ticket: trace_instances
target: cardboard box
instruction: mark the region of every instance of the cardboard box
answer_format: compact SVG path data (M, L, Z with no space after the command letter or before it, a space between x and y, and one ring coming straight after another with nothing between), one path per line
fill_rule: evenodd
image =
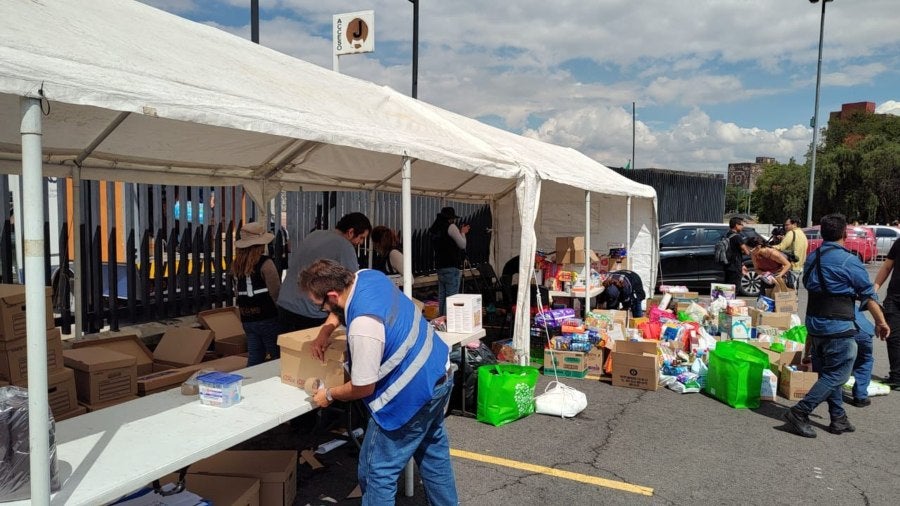
M175 326L167 329L153 353L154 362L177 368L200 363L214 338L214 331L207 329L197 329L189 327L179 327Z
M660 361L657 352L658 341L616 341L612 353L612 385L654 391L659 387Z
M755 308L749 308L748 312L751 319L751 323L753 327L764 326L768 326L786 330L790 328L791 324L791 313L761 311Z
M79 405L76 409L59 415L54 415L55 422L58 422L79 416L87 413L87 409L83 406Z
M194 493L215 506L260 506L260 481L254 478L234 477L194 474L189 473L186 477L186 485L185 490ZM178 475L173 473L160 478L160 484L177 483Z
M240 317L239 308L232 306L205 311L198 313L198 319L203 327L214 331L214 346L216 353L220 356L236 355L247 351L246 337Z
M138 395L145 396L178 387L193 374L198 371L208 369L223 372L232 372L246 367L248 358L237 356L228 356L222 358L179 368L172 368L138 377L137 381Z
M0 379L15 385L27 382L27 339L20 339L12 341L0 341ZM47 368L48 374L63 368L64 365L60 329L54 328L47 330Z
M557 237L556 242L556 264L585 264L585 243L583 235L573 237ZM599 262L599 258L595 252L591 250L590 257L592 262Z
M27 338L26 325L25 285L5 284L0 284L0 341L12 341ZM46 298L46 324L45 328L50 329L55 327L52 310L51 290L48 286L45 290Z
M297 488L297 470L298 452L294 450L265 450L263 451L226 451L192 464L188 471L192 474L242 477L258 479L260 483L260 506L291 506L296 496Z
M791 290L787 291L775 292L771 295L775 302L775 308L776 312L780 312L793 314L798 312L798 300L796 291Z
M343 329L337 329L332 333L329 345L325 352L325 363L313 358L310 348L321 327L310 328L280 335L277 342L281 350L281 379L283 383L302 388L306 380L310 378L317 378L324 381L327 388L343 384L348 380L344 364L346 360L345 354L347 347L346 336Z
M818 378L818 374L813 372L793 371L786 365L782 365L781 372L779 379L779 393L788 400L801 400L810 390L816 382Z
M67 414L79 409L77 401L77 392L74 371L69 368L63 367L63 368L48 374L48 403L52 413L60 413Z
M751 335L752 322L750 316L727 315L723 312L719 314L719 331L723 339L746 340L750 339Z
M447 331L453 333L469 333L479 331L482 327L482 298L481 294L458 294L446 298L446 311Z
M153 354L140 338L136 335L130 334L126 335L103 337L99 337L88 339L81 339L70 341L72 348L76 349L81 348L100 347L133 356L136 360L136 369L138 377L149 374L153 371Z
M137 387L136 360L133 356L107 349L94 347L77 349L64 350L63 354L66 366L75 369L75 381L79 401L88 404L97 404L137 394Z
M561 372L570 372L578 374L586 373L587 369L586 353L582 352L554 350L545 349L544 354L544 374L553 374L555 369L557 374Z
M590 313L600 316L605 316L612 320L613 325L618 324L623 328L627 328L630 312L623 310L611 310L595 308L590 311Z
M86 409L87 412L92 412L96 411L129 401L134 400L140 398L135 395L133 396L128 396L115 399L105 402L94 404L88 404L83 402L79 402L80 406Z

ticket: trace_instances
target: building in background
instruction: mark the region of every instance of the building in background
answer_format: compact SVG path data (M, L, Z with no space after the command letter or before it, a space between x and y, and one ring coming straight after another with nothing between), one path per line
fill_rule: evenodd
M727 180L728 185L740 187L750 191L756 190L756 182L763 172L765 165L776 163L775 159L771 157L757 157L755 162L749 162L731 163L728 165Z

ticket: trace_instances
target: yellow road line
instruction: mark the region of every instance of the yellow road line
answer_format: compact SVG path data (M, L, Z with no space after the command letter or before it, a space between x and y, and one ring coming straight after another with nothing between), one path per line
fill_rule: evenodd
M648 496L653 496L653 489L651 488L608 479L541 466L497 457L450 448L451 456L517 469L533 472L613 489Z

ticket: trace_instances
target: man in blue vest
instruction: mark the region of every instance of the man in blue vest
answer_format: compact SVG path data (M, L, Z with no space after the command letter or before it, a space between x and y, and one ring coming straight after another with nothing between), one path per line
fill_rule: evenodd
M322 311L333 314L347 329L351 381L342 385L321 390L312 399L320 407L327 407L333 400L350 401L362 399L371 414L359 459L358 476L363 496L362 505L394 505L399 475L411 457L416 460L429 502L432 506L458 505L458 497L449 452L449 440L444 424L444 414L453 385L450 372L449 349L413 304L383 273L373 270L362 270L355 273L335 261L323 259L311 263L300 275L300 288ZM313 355L322 361L328 342L320 336L313 344Z
M819 377L805 397L785 413L786 428L803 437L816 438L816 433L809 421L809 415L821 402L827 402L831 421L828 430L835 435L856 430L849 421L842 404L842 387L849 379L857 353L856 335L859 331L856 322L856 301L872 315L876 325L875 333L883 340L891 333L865 267L858 257L843 246L846 235L846 219L840 213L823 216L820 222L823 244L806 259L803 283L808 292L808 302L805 322L811 342L811 349Z

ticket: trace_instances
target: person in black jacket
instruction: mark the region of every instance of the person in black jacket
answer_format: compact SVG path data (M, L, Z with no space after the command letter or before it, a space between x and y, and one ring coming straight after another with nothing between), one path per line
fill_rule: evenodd
M470 228L468 224L457 227L456 222L458 218L453 207L443 207L429 230L432 241L436 271L438 276L438 290L441 316L446 314L446 298L458 293L461 279L461 273L460 266L466 246L466 235Z
M273 260L265 254L267 245L274 239L274 235L266 230L265 226L259 222L244 224L240 231L240 238L234 243L236 250L235 259L231 266L237 305L244 331L247 337L248 353L248 367L264 362L266 358L275 359L280 358L280 350L277 344L277 338L280 331L276 302L280 292L281 280Z
M642 303L646 296L643 287L642 281L638 273L628 270L611 271L603 282L604 290L597 298L598 307L615 310L622 309L631 311L634 318L643 316Z

